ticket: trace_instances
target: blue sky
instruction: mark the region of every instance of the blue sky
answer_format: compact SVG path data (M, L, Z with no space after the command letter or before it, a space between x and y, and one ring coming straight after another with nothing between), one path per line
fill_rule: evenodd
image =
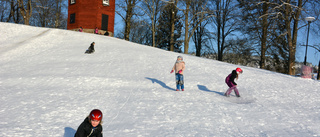
M311 47L308 47L307 54L307 62L311 63L314 65L318 65L319 63L320 58L320 54L318 51ZM320 44L320 40L319 37L314 34L311 30L312 27L314 27L314 25L310 24L310 31L309 36L308 45L313 45ZM307 27L304 28L299 31L298 40L298 44L301 45L306 45L307 37ZM296 57L297 61L303 62L304 60L306 47L304 46L297 46L297 48Z
M307 36L307 32L306 29L302 29L299 31L298 40L298 44L296 54L296 59L298 62L302 62L304 61L305 53L305 46L299 46L300 44L305 45L306 43ZM308 51L307 62L311 63L314 65L318 65L320 58L320 53L314 49L310 47L308 47ZM120 16L116 14L115 21L115 34L119 33L123 28L123 24L122 20ZM308 45L312 45L319 44L320 42L320 41L317 36L316 36L310 31L308 43ZM194 45L192 41L190 41L190 43L189 52L195 51ZM313 25L309 26L312 27L312 26Z

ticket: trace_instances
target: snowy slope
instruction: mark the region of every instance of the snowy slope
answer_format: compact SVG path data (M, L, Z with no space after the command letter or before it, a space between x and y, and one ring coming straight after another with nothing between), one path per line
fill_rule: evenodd
M32 27L0 22L0 29L0 118L0 137L45 137L49 136L60 137L73 137L79 125L93 108L101 109L104 115L103 121L104 135L109 137L164 136L170 137L209 136L320 136L320 81L308 80L259 69L229 64L217 61L162 50L129 42L115 38L65 30ZM185 92L174 92L175 86L174 74L169 73L178 55L182 55L186 63L185 78ZM222 95L228 88L224 82L224 78L236 67L241 67L244 71L237 82L241 98L231 97L227 98ZM96 44L94 54L83 54L93 40Z

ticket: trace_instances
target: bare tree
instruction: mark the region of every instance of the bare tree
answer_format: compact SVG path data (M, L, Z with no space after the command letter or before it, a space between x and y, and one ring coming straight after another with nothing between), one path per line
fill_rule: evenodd
M8 0L0 0L0 6L1 4L0 11L0 21L3 22L6 14L9 12L10 13L9 10L10 12L9 8L9 4L10 5ZM12 15L8 15L10 16Z
M189 18L188 20L190 10L191 0L185 0L186 6L185 5L186 9L184 10L183 10L185 18L185 34L184 49L184 53L187 54L188 54L189 44L189 39L190 41L189 36Z
M288 43L289 51L289 59L288 63L289 69L288 73L291 75L295 75L295 61L296 55L295 57L296 51L296 47L298 31L298 24L300 19L299 19L300 17L303 4L303 2L302 0L298 0L298 7L291 5L290 6L291 0L286 0L286 1L281 3L281 5L284 11L284 15L283 16L285 21L286 35ZM293 25L292 29L291 27L291 22ZM295 11L294 9L295 7Z
M171 0L172 5L173 5L171 9L171 18L170 22L171 26L170 45L170 51L174 51L174 39L175 23L175 15L177 14L175 14L177 11L176 7L177 7L178 0Z
M155 36L156 36L156 27L158 20L159 14L163 8L164 4L165 3L160 0L143 0L143 2L141 8L140 8L149 19L151 21L151 25L145 21L144 21L148 26L152 33L152 45L153 47L157 47L156 40Z
M0 21L3 22L10 22L19 23L20 21L20 15L19 11L18 2L15 0L0 0Z
M24 5L24 0L18 0L18 4L20 9L20 12L24 20L24 24L29 25L30 22L29 22L32 15L32 0L28 0L26 5L25 3Z
M184 53L187 54L188 54L190 40L194 34L194 33L201 23L206 20L210 17L212 17L207 7L208 1L206 0L200 0L196 1L190 0L184 0L185 8L186 9L180 9L178 10L183 11L185 19L184 18L185 24L185 32L184 49ZM194 9L196 7L197 5L199 9L198 9L196 13ZM192 13L189 11L193 11ZM190 21L189 19L190 16Z
M205 49L202 47L207 47L208 45L210 33L208 29L205 27L210 23L210 19L206 19L210 17L210 15L205 12L209 10L203 6L206 5L207 0L200 0L198 1L193 1L191 5L192 5L190 9L190 15L192 18L188 24L184 24L186 25L191 24L189 25L193 25L189 28L192 29L190 34L192 34L190 36L186 35L185 42L185 48L188 47L186 43L187 40L189 43L188 37L192 37L193 40L195 44L196 52L196 56L199 56L200 58L203 49Z
M183 8L178 8L178 0L171 0L169 1L164 1L172 4L181 11L183 12L185 18L184 19L185 25L185 30L184 49L184 53L187 54L188 54L189 44L189 42L192 37L192 36L197 28L201 22L207 18L209 17L207 16L208 12L205 7L206 7L207 3L206 0L195 1L191 0L183 0L179 3L184 4ZM190 14L190 8L197 4L197 3L201 3L203 7L201 12L196 13L194 14ZM171 21L171 26L174 26L174 20ZM174 27L171 27L171 32L174 32ZM191 17L191 21L195 21L191 23L190 24L189 16ZM173 47L173 41L171 41L171 47ZM173 38L172 33L171 34L171 40L173 40ZM171 9L173 10L172 13L176 12L178 11L173 11L176 9ZM171 18L174 19L174 15L173 13ZM196 18L199 20L194 20ZM190 29L192 30L189 30Z
M287 73L291 75L295 75L295 67L296 49L298 32L299 28L298 28L301 15L302 8L305 3L305 1L300 0L296 1L286 0L282 0L278 1L274 1L270 2L263 1L269 5L273 6L269 9L269 13L262 15L265 16L268 14L270 16L278 22L283 22L283 27L279 27L279 28L284 30L284 32L279 35L278 36L280 40L280 37L285 37L286 43L284 43L286 46L282 48L287 49L288 53L287 63L288 69Z
M252 60L253 48L246 38L238 38L234 39L232 38L227 40L225 45L226 49L225 57L224 61L235 64L239 64L247 66L252 66L254 65L254 61Z
M151 38L152 40L152 37L151 33L149 29L143 25L140 24L145 24L144 20L134 20L131 22L132 26L130 32L130 41L141 44L147 45L153 42L150 42Z
M260 53L261 60L260 61L260 67L265 69L266 52L268 48L268 44L271 46L276 46L277 49L283 53L279 53L283 55L287 54L283 50L287 51L288 57L286 62L288 67L287 73L291 75L295 75L295 58L297 38L299 27L298 29L298 24L300 20L301 15L301 11L305 1L298 0L298 2L289 0L262 0L258 1L246 0L238 0L242 2L245 1L249 1L246 3L252 3L255 8L250 10L255 10L260 11L262 8L262 12L259 14L258 12L260 23L256 24L259 29L261 26L261 31L257 30L260 37L261 35L260 42L261 46ZM279 43L275 43L267 36L271 34L272 35L277 35L274 39ZM273 26L270 26L272 21L278 23ZM271 55L276 55L272 50ZM283 41L280 40L285 40L285 44ZM287 46L280 46L285 45Z
M215 7L214 11L215 13L215 17L213 17L213 22L215 23L217 32L216 39L217 43L218 55L217 60L222 61L223 59L223 53L225 48L225 43L227 36L231 35L237 29L239 22L238 20L237 22L238 17L236 13L238 12L237 10L237 6L235 5L233 0L213 0L213 6Z
M260 58L261 56L260 63L260 68L265 69L266 55L267 46L265 45L267 45L268 25L269 24L268 21L268 16L269 4L269 0L263 0L262 3L263 4L262 9L263 10L262 13L263 14L261 18L262 18L261 25L262 23L262 29L261 46L261 53Z
M257 32L261 32L262 33L258 33L261 44L260 42L261 49L260 47L260 64L259 62L260 68L265 69L266 60L266 56L268 37L268 28L270 23L268 18L269 16L269 7L270 3L269 0L253 1L247 0L249 1L240 1L243 6L250 10L254 10L254 8L256 12L253 14L250 15L253 16L258 16L258 20L256 20L256 26L253 26L258 28ZM247 16L246 18L248 18ZM261 31L260 29L261 27Z
M52 7L53 9L53 4L52 0L37 0L36 2L35 0L33 11L33 22L30 23L36 26L45 27L49 27L48 24L52 22L51 21L50 18L52 17L52 13L54 13Z
M128 41L130 40L130 34L132 19L135 14L136 16L135 10L136 6L140 0L124 0L119 2L118 1L117 8L120 10L116 10L116 13L123 19L125 23L124 30L124 39ZM122 11L124 11L125 15L122 15Z
M56 0L56 4L55 2L56 6L56 8L55 13L56 11L55 16L55 20L54 25L55 23L54 27L56 28L59 28L61 25L61 21L62 7L62 0Z

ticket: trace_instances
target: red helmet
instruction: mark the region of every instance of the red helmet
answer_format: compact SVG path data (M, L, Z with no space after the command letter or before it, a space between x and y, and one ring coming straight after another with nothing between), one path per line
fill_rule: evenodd
M98 120L98 121L102 120L103 114L102 116L102 112L98 109L95 109L91 111L89 117L90 115L90 119L93 120Z
M243 73L242 69L240 68L236 68L236 72Z

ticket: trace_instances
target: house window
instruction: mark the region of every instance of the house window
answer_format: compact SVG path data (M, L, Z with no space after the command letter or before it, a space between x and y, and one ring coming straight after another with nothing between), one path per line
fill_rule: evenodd
M75 23L75 13L71 14L70 15L70 24Z
M76 0L70 0L70 4L75 4L76 2Z
M104 7L105 6L109 6L109 0L102 0L103 2Z

